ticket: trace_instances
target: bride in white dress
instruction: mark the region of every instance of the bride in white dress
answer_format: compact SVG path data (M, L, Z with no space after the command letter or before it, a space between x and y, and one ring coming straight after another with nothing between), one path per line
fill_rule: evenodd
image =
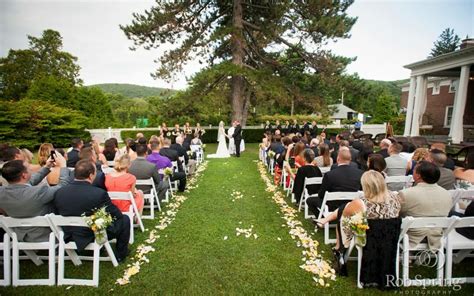
M224 123L222 120L219 124L218 135L217 141L219 142L216 154L210 154L206 156L209 158L226 158L230 157L226 142L226 135L224 127Z

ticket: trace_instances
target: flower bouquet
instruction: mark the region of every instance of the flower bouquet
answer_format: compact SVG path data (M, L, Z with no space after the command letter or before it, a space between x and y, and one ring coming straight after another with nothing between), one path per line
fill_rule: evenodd
M113 220L112 216L106 211L106 206L95 210L91 216L86 216L85 213L82 216L87 224L91 229L94 233L96 242L101 245L108 241L107 236L106 228L112 224Z
M173 169L170 167L168 167L163 170L165 178L168 178L173 175Z
M204 144L201 146L203 151L205 150L206 146L206 144Z
M275 157L275 152L271 150L268 152L268 157L272 159L273 158Z
M364 247L366 244L366 230L369 229L366 213L364 212L359 212L350 217L343 217L342 222L344 226L349 227L352 231L355 237L355 243L357 246Z

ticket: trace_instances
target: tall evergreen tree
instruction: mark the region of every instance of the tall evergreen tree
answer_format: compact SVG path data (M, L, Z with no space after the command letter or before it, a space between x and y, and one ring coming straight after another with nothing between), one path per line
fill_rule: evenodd
M430 57L434 57L447 53L449 53L454 51L458 48L460 43L460 39L458 35L454 33L454 29L446 28L434 43L433 42L434 46L431 51L430 56Z
M336 56L322 47L330 40L349 37L349 31L357 19L348 16L346 10L352 4L353 0L322 1L318 0L302 1L287 0L277 1L263 1L243 0L221 1L211 0L207 1L157 0L157 4L142 14L134 14L132 24L120 27L129 39L133 41L135 46L142 46L146 49L158 48L166 44L171 45L172 49L166 51L158 58L159 68L151 76L170 79L183 69L183 65L192 60L197 60L201 63L207 62L210 66L218 64L220 72L215 81L209 81L210 86L224 83L229 84L229 95L232 108L232 118L245 122L251 99L255 96L258 85L269 79L268 75L278 77L285 73L294 73L285 69L289 64L281 62L284 56L291 56L293 61L303 64L304 71L328 77L341 73L351 59ZM283 89L290 93L294 92L296 86L291 84ZM294 79L280 79L284 82L292 82Z

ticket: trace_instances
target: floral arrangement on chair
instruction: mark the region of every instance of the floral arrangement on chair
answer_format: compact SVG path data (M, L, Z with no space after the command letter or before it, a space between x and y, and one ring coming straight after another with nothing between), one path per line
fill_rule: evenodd
M83 212L82 216L87 224L91 229L94 233L96 242L101 245L107 241L107 235L106 228L112 224L113 220L112 216L106 211L106 206L95 210L91 216L87 216Z
M168 167L163 170L165 177L169 177L173 175L173 169L169 167Z
M274 158L275 156L275 152L271 150L268 152L268 157L270 158Z
M350 228L353 233L355 237L355 243L357 246L364 247L366 244L366 232L369 228L366 213L364 212L359 212L350 217L343 217L342 221L343 225Z

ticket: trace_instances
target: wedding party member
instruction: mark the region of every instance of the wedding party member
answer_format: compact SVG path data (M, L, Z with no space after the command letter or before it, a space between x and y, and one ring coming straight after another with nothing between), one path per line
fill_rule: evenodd
M316 121L313 120L311 124L311 128L310 130L312 138L316 138L318 135L318 131L319 131Z
M160 136L163 138L169 138L171 137L171 133L168 128L165 122L163 122L160 128Z
M333 169L325 174L319 191L317 196L308 198L306 202L311 212L317 216L326 192L356 192L361 189L360 180L363 172L357 168L351 165L351 155L349 150L347 147L343 148L341 147L338 154L337 161L337 167ZM328 208L332 211L341 205L341 202L327 202Z
M283 132L285 135L286 136L290 134L291 126L292 126L288 120L287 121L286 119L285 124L283 127Z
M74 181L55 192L54 205L57 214L64 216L79 216L83 215L90 216L99 208L106 207L106 211L112 216L113 220L112 224L107 229L107 235L109 240L116 239L116 256L118 262L122 262L128 255L128 244L130 236L130 220L128 216L124 215L112 202L106 191L97 187L91 186L96 174L96 167L89 161L85 160L81 160L75 165L74 176ZM90 229L83 227L63 227L66 242L73 241L75 242L79 251L83 250L88 244L94 241L94 234Z
M129 169L129 173L135 176L139 180L143 180L153 178L155 185L156 190L158 194L160 200L165 199L168 186L168 182L162 182L156 166L152 163L146 160L147 151L148 149L146 145L140 144L136 146L137 159L133 160ZM150 192L150 186L141 186L137 185L137 189L141 190L146 194Z
M67 167L69 167L73 168L75 165L79 160L79 153L82 148L84 145L83 141L79 138L74 138L71 142L72 149L68 154Z
M455 169L454 174L457 179L464 180L474 184L474 152L471 152L467 155L466 159L466 163L464 168L459 168Z
M205 130L201 127L200 123L196 123L196 127L194 133L196 134L197 132L199 139L202 139L202 137L205 133Z
M181 135L183 131L180 128L179 124L175 124L174 128L171 133L171 142L174 143L176 138L177 137Z
M264 127L264 131L265 133L269 132L271 133L273 132L272 127L270 123L271 122L267 120Z
M416 165L413 176L416 186L401 190L399 193L402 199L401 217L409 216L416 217L447 217L452 205L452 199L448 191L436 184L440 177L440 170L436 165L427 161L421 161ZM408 233L410 240L410 246L414 247L419 244L426 236L430 249L439 248L440 242L442 235L442 230L434 228L423 229L410 229Z
M307 121L303 121L303 126L301 128L301 134L304 135L307 133L305 132L310 132L310 126L308 122Z
M349 246L353 236L354 235L348 224L342 222L349 219L356 214L365 214L368 220L369 228L366 232L367 239L362 259L361 280L364 286L375 286L380 289L394 288L389 282L390 276L395 276L396 270L396 253L398 246L398 239L401 223L399 216L401 209L401 199L396 193L388 191L383 176L378 172L371 170L363 174L361 180L363 195L360 199L356 199L346 204L341 206L325 218L315 221L318 227L322 227L327 223L337 220L338 224L336 230L336 247L333 249L340 275L347 275L347 269L343 257L344 252Z
M190 123L188 122L186 122L183 128L183 131L185 138L186 141L190 142L192 138L193 132L192 128L190 127Z
M242 136L242 129L239 121L235 121L235 129L232 137L233 137L236 148L236 157L240 157L241 148Z
M276 120L274 128L274 133L277 134L277 133L281 134L283 132L282 127L279 120Z
M136 189L136 177L128 172L131 165L130 157L126 153L117 159L114 166L115 171L105 176L105 184L107 191L124 192L132 192L133 196L139 212L141 214L143 210L144 206L144 195L142 191ZM113 200L112 203L122 212L128 212L130 207L131 203L130 201L120 200Z
M51 156L51 152L55 150L52 144L48 143L44 143L39 147L38 154L38 163L42 168L46 165L48 160ZM59 166L55 166L50 169L50 173L46 176L46 180L47 182L50 186L54 186L58 184L59 182L60 172L60 168Z
M304 165L299 168L294 179L294 184L292 192L293 193L298 204L299 204L304 188L303 189L305 178L322 177L322 173L318 167L314 165L314 152L310 149L305 149L303 152L304 161L305 161ZM307 186L308 192L311 195L316 193L319 191L320 185L311 185Z
M6 186L0 186L0 208L9 216L15 218L25 218L45 215L53 212L52 202L56 191L68 184L69 171L66 167L66 161L59 153L54 159L48 158L46 164L38 173L33 176L22 160L12 160L4 164L2 171L2 175L9 184ZM20 241L48 241L51 230L49 228L33 227L31 228L22 228L15 231ZM53 166L57 166L61 168L59 182L57 186L35 186L49 174L50 170Z
M291 129L291 131L290 132L294 134L296 134L300 132L300 127L296 119L294 119L293 122Z

